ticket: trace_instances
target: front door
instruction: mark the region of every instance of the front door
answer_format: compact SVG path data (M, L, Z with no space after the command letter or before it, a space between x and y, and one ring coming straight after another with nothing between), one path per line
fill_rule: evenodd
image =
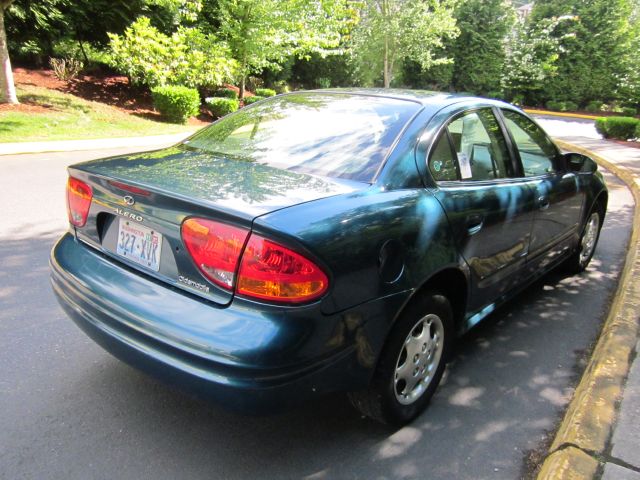
M575 244L579 230L582 209L585 198L579 187L577 175L568 171L558 163L559 153L557 149L541 128L528 118L516 111L504 109L502 113L507 128L515 146L521 163L524 176L530 180L530 184L536 190L536 213L531 238L529 261L531 271L546 269L547 265L553 263Z

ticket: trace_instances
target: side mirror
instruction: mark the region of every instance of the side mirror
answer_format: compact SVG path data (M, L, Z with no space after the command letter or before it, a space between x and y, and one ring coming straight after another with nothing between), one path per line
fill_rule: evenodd
M563 158L568 171L579 173L594 173L597 169L597 163L593 160L587 156L579 153L574 153L572 152L563 154Z

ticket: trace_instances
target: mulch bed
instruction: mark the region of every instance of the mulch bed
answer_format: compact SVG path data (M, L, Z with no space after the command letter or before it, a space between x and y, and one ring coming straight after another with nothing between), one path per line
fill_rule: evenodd
M103 74L81 75L70 81L59 80L50 69L36 69L14 68L13 72L16 85L27 85L47 88L70 94L88 100L107 104L126 113L158 121L162 121L159 113L154 110L151 96L149 92L143 89L132 86L125 76ZM0 110L7 110L40 113L49 109L36 105L23 104L15 106L0 106ZM203 126L214 120L204 109L198 117L189 119L188 125Z

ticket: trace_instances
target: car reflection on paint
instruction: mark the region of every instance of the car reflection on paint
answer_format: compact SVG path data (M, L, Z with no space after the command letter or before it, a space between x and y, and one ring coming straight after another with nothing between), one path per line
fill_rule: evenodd
M265 100L219 120L182 143L167 149L82 163L69 168L68 199L70 229L55 246L51 258L53 289L67 313L88 335L114 355L148 373L236 409L253 412L280 409L329 392L345 391L363 414L387 423L406 423L421 413L436 390L455 339L532 281L559 265L577 273L585 269L594 253L607 205L607 188L593 160L578 154L562 154L539 126L517 108L499 101L440 93L385 90L330 90L289 94Z

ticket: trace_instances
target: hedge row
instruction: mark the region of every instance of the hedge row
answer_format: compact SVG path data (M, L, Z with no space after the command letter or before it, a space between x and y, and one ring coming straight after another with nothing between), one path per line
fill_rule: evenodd
M546 103L546 107L550 110L563 112L567 111L576 112L579 108L578 104L574 102L568 101L550 101Z
M221 117L230 113L237 111L239 107L239 101L235 99L230 98L212 97L205 98L205 102L214 117Z
M200 98L198 90L182 86L164 86L152 88L152 95L155 108L169 121L177 123L186 123L188 118L199 113L200 103ZM234 89L224 88L215 91L214 96L205 99L205 103L214 117L221 117L238 110L239 106L238 93ZM276 92L271 89L256 89L256 96L244 98L244 104L248 105L270 96L275 96Z
M199 113L200 101L198 90L182 86L160 86L151 89L154 106L161 114L164 117L171 122L180 123L186 123L188 118Z
M640 138L640 119L632 117L604 117L596 120L595 125L597 131L605 138L611 138L627 140L635 138Z
M276 95L277 94L275 90L267 88L256 88L255 93L256 96L263 97L271 97Z
M244 103L245 105L249 105L253 103L257 102L264 99L266 97L260 97L262 96L254 95L256 96L246 97L244 99Z

